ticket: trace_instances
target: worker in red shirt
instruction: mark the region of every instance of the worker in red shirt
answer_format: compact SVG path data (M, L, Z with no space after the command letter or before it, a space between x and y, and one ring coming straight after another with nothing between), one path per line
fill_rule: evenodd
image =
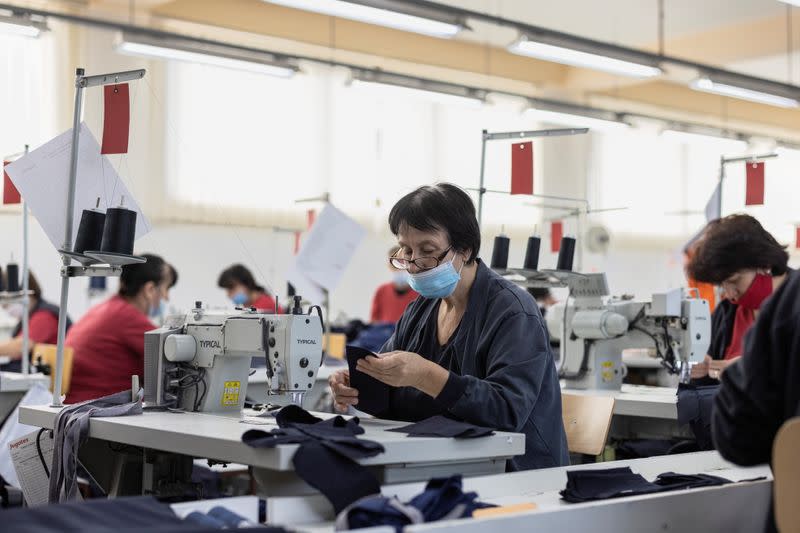
M266 313L276 313L275 297L268 292L264 287L257 284L250 270L240 264L235 264L223 270L218 279L218 286L226 291L228 297L236 307L253 308Z
M72 327L67 336L65 344L75 350L71 383L66 399L66 403L75 403L130 389L132 375L138 375L143 384L144 350L144 333L156 328L151 319L162 314L168 300L170 284L178 275L161 257L145 253L146 263L126 265L122 267L118 294L108 300L93 307Z
M395 269L389 262L389 268L392 274L392 281L382 284L376 291L373 297L370 322L375 323L397 323L408 305L417 298L418 293L411 289L408 283L408 276L406 271ZM394 246L389 251L389 258L393 257L399 252L400 246Z
M59 308L43 299L41 289L35 277L29 271L28 286L32 293L29 299L29 348L32 352L35 343L57 344L57 339ZM9 357L12 361L1 368L5 371L19 371L21 367L21 361L23 341L22 334L22 320L23 304L18 302L4 305L5 310L19 321L12 333L12 339L0 343L0 355ZM67 318L67 329L72 325L68 317Z

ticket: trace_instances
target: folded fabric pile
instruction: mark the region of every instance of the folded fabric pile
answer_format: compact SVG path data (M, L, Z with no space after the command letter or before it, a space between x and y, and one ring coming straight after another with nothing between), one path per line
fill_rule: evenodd
M671 472L660 474L654 482L650 482L640 475L635 473L628 467L623 467L599 470L583 470L567 471L567 486L560 494L564 500L570 503L576 503L677 490L722 485L732 482L723 478L706 474L679 474Z
M258 524L254 523L222 506L217 506L204 513L199 511L195 511L189 514L184 518L184 522L208 529L217 530L228 529L226 530L258 528L258 532L271 533L283 533L288 531L281 527L262 527Z
M255 448L271 448L284 444L300 444L293 458L293 464L298 475L328 498L337 513L353 502L363 497L380 493L380 484L370 471L355 461L382 453L384 449L380 443L358 438L364 431L357 417L346 420L340 416L324 420L312 415L298 406L292 405L283 408L274 416L279 427L267 432L255 429L246 431L241 438L244 443Z
M463 439L470 438L476 438L494 434L494 429L479 426L460 421L454 420L444 416L437 415L413 424L388 430L389 431L405 433L411 436L424 437L432 437L455 438Z
M470 517L474 510L495 506L477 501L478 495L474 492L463 492L461 475L456 475L449 478L436 478L428 482L424 491L406 503L401 502L395 497L376 496L364 498L354 503L336 517L336 530L348 530L379 526L392 526L399 532L407 525Z

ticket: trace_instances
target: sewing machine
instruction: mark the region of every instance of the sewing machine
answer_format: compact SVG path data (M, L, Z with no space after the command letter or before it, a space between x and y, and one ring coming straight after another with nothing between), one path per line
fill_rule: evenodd
M684 288L653 295L651 301L610 298L605 273L575 276L567 281L573 301L565 306L555 306L548 314L548 328L552 336L560 341L559 373L568 388L619 390L626 374L622 359L622 351L631 348L653 348L662 365L672 373L679 374L682 382L689 382L691 364L702 361L708 350L711 324L708 302L692 295Z
M265 314L250 310L238 310L234 312L208 312L198 302L195 308L184 316L169 318L163 327L145 334L144 400L149 405L166 406L190 411L239 414L244 405L252 357L266 357L268 378L267 393L275 395L290 394L293 403L301 404L304 393L312 388L322 360L322 318L303 313L297 297L290 314Z

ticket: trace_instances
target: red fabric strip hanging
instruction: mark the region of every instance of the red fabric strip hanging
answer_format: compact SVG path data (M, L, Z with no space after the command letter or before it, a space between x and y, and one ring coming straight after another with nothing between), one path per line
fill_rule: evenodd
M5 171L3 173L3 203L4 205L21 203L21 195ZM11 163L8 161L3 161L3 167Z
M795 247L798 249L800 249L800 226L799 224L796 228L796 243Z
M563 221L555 221L551 223L551 252L555 253L559 252L562 238L563 238Z
M104 121L101 154L122 154L128 152L128 146L130 119L129 84L108 85L104 87Z
M532 142L524 142L511 145L511 195L523 194L528 195L533 194L533 146Z
M746 194L745 205L763 205L765 192L765 166L764 162L746 162Z

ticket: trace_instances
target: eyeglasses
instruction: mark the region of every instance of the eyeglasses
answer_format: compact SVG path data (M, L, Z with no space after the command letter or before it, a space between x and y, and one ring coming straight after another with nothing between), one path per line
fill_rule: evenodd
M438 266L452 248L450 245L440 256L428 256L411 259L407 259L394 256L390 257L389 260L390 264L394 267L401 270L408 270L412 264L422 271L432 269Z

